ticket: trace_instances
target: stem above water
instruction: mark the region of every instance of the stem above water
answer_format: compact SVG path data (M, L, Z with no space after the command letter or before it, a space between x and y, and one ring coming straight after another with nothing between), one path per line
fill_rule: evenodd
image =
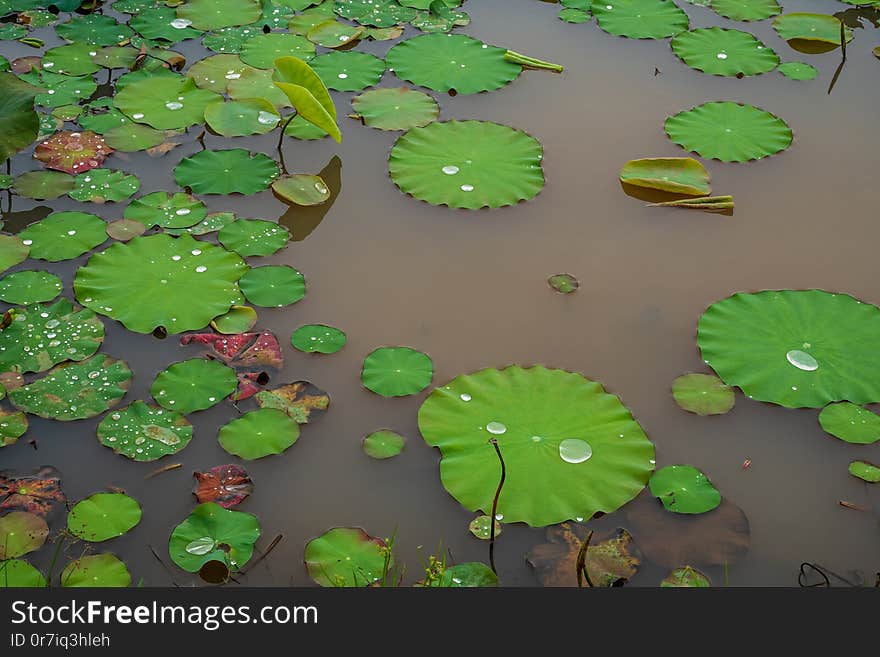
M490 567L497 577L497 571L495 566L494 557L495 527L497 507L501 491L505 482L506 472L505 464L496 438L492 438L489 442L493 445L501 465L501 477L493 501L490 519L490 530L489 553Z

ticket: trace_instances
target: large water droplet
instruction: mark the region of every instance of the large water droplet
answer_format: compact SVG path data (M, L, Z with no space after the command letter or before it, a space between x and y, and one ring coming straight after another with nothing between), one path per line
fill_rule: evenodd
M575 438L568 438L560 442L559 448L560 458L569 463L580 463L589 459L592 455L592 448L586 441Z
M800 350L791 350L786 353L786 358L790 364L801 370L808 371L814 371L819 368L819 364L815 358L808 353Z
M507 427L502 423L495 421L491 421L486 426L486 430L490 433L495 435L499 435L503 434L507 431Z
M170 24L176 29L184 29L192 25L192 21L187 19L181 18L177 18L172 20Z
M257 121L261 124L266 125L273 125L277 123L281 119L275 115L270 112L264 111L260 111L258 115Z
M471 395L466 393L461 393L460 398L461 400L466 402L471 401L472 397Z
M170 110L178 110L182 108L183 104L179 102L175 101L169 101L165 103L166 108Z
M204 555L214 550L216 543L212 537L202 537L192 541L186 545L185 549L188 553L196 555Z
M447 165L442 167L443 174L452 175L459 173L460 168L454 165Z
M469 184L464 184L460 186L461 191L468 192L470 192L474 190L474 186Z

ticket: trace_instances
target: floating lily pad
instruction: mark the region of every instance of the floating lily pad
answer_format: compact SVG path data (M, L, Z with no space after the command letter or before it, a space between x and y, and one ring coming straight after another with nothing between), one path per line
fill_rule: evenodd
M443 573L440 582L435 586L442 587L458 588L467 587L498 587L498 578L488 565L478 562L467 562L447 567Z
M10 274L0 279L0 300L13 304L28 304L46 302L50 301L60 294L63 288L62 280L56 275L46 271L23 270Z
M64 504L66 499L61 487L60 473L50 466L44 466L38 469L22 474L7 470L0 472L0 511L6 512L15 510L33 513L45 518L56 506Z
M566 22L576 24L588 22L591 18L591 13L582 9L572 8L563 8L557 15L558 18Z
M235 390L237 381L234 370L218 361L202 358L194 358L173 364L158 374L150 389L151 395L163 407L184 414L188 414L210 408L221 401Z
M292 267L285 265L268 265L250 269L239 281L240 290L253 305L265 307L280 307L293 304L301 300L306 294L305 280L302 274Z
M732 389L715 376L706 374L690 373L676 378L672 385L672 393L677 405L684 410L701 416L723 414L731 410L735 403L735 395Z
M29 253L29 246L24 244L18 236L6 235L0 235L0 272L5 271L11 267L24 261L27 257Z
M323 415L330 406L330 398L327 393L308 381L298 381L270 390L265 390L257 393L255 399L261 408L274 408L282 411L291 417L299 424L306 424L314 421Z
M61 574L61 584L65 587L104 588L113 587L128 587L131 582L131 577L125 564L114 555L109 553L84 556L68 564Z
M252 555L255 543L260 535L260 523L253 514L228 510L213 502L208 502L199 505L183 522L176 526L171 535L169 543L169 554L176 565L189 572L198 572L204 564L210 561L221 561L232 571L237 571L249 561Z
M39 118L34 109L35 98L41 89L20 79L10 72L0 72L0 94L4 101L0 111L0 156L0 160L5 160L31 144L37 138L39 127Z
M108 46L120 43L130 38L133 32L127 25L121 24L112 17L96 14L90 14L82 16L72 16L68 22L57 25L55 29L58 36L72 42L76 42L100 46Z
M385 60L387 66L401 79L423 87L442 92L454 91L459 94L471 94L502 88L517 78L522 70L522 66L507 59L505 49L489 45L465 35L428 34L412 38L397 44L388 51Z
M345 346L347 338L344 332L334 327L320 324L308 324L300 327L293 332L291 339L292 346L302 352L311 353L330 354L338 352Z
M329 19L319 23L310 29L306 35L308 39L317 45L332 49L337 48L351 44L358 40L364 31L364 27L360 26L353 26L333 19Z
M311 60L309 64L320 77L328 88L339 91L358 91L378 84L385 70L385 64L383 60L369 53L354 51L332 52L321 55Z
M17 195L36 200L50 200L71 192L75 186L75 177L66 173L55 171L31 171L17 177L13 185L13 189Z
M721 501L721 495L702 472L692 466L686 465L671 465L660 469L653 474L649 482L649 486L652 494L660 499L665 508L676 513L693 514L705 513L717 507Z
M852 461L849 465L848 472L853 476L863 480L869 483L880 483L880 467L865 461Z
M294 15L288 23L288 29L291 33L303 35L307 35L310 31L322 23L334 17L334 13L332 3L327 3L327 5L321 4L307 9Z
M824 431L837 438L846 442L858 444L871 444L880 440L880 417L875 413L856 404L848 402L832 403L822 409L819 415L819 421Z
M308 542L305 549L304 559L309 574L314 581L325 587L365 587L380 579L386 567L386 559L391 559L385 542L378 538L371 537L363 529L357 528L337 527Z
M176 453L185 448L192 438L193 430L191 425L181 414L158 407L149 406L140 400L125 408L108 414L97 427L98 438L103 445L132 460L142 462L153 461L167 455Z
M150 149L163 143L166 139L166 132L152 128L143 124L129 122L124 125L112 128L104 134L107 144L117 150L125 152L135 152Z
M67 45L60 46L47 50L42 60L42 68L51 72L71 76L80 76L89 75L99 70L100 66L92 60L95 47L84 43L75 43Z
M507 466L507 478L499 499L498 511L505 522L524 522L533 526L543 526L578 517L590 518L597 512L612 512L637 495L647 482L654 467L654 447L618 397L606 393L601 385L579 374L537 366L526 368L512 365L502 370L488 369L459 377L432 392L419 410L419 428L428 445L439 447L444 456L440 468L444 487L468 510L491 510L500 474L500 464L489 439L496 438Z
M712 586L709 577L703 573L689 566L675 569L668 574L660 584L661 587L704 588Z
M468 526L469 531L477 538L483 540L490 540L492 536L492 519L487 515L480 515L470 522ZM496 519L494 522L494 534L497 538L502 532L502 525Z
M18 559L9 559L4 561L0 561L0 588L43 588L47 585L44 577L36 568L26 561Z
M351 103L354 110L366 126L382 130L408 130L412 128L424 126L438 119L440 108L436 101L428 94L403 87L385 88L368 91L352 99Z
M325 202L330 196L330 190L319 176L308 174L293 174L278 179L272 185L273 192L281 198L286 203L306 206L317 205Z
M174 168L175 181L182 187L187 187L197 194L229 194L236 193L248 195L267 189L280 172L278 166L273 159L262 153L253 154L244 149L230 149L214 151L205 150L184 159Z
M28 428L28 421L26 415L21 412L10 412L0 409L0 447L8 446L15 443L21 436L25 434Z
M750 105L743 105L731 102L709 102L667 118L665 125L666 133L673 142L706 158L718 159L725 162L742 162L760 159L783 151L789 147L792 141L792 131L783 120L764 110Z
M164 229L167 234L179 236L184 233L196 236L203 235L219 231L223 227L236 220L235 214L231 212L218 212L214 213L209 213L203 220L192 226L182 229Z
M389 169L392 180L403 192L434 205L446 205L453 208L473 209L503 207L534 198L544 186L544 177L541 165L543 150L538 140L519 130L490 122L476 121L449 121L432 123L424 127L412 129L399 138L392 149L389 160Z
M140 522L142 514L141 507L135 499L120 493L96 493L76 504L68 513L68 528L72 534L85 541L92 542L102 542L125 534Z
M765 73L775 68L779 63L779 59L775 52L751 34L737 30L713 27L709 28L699 28L677 34L671 41L672 50L685 64L697 70L714 75L742 77Z
M230 82L241 79L242 75L248 71L255 71L256 69L244 63L236 54L221 54L208 57L195 62L186 72L186 76L192 78L198 87L220 94L226 93Z
M32 513L20 511L12 511L0 517L0 560L10 559L22 556L38 549L45 543L49 531L46 521L41 517Z
M44 219L25 228L19 235L23 242L30 247L30 257L53 262L67 260L78 257L106 241L106 223L96 215L79 212L56 212L49 215Z
M384 397L395 397L416 394L430 385L434 372L433 362L427 354L407 347L380 347L369 354L364 360L361 379L364 386L369 390Z
M239 219L223 227L218 234L218 241L226 248L237 253L243 257L270 255L285 247L289 241L290 235L288 229L276 223L262 220L253 220Z
M109 237L116 240L125 242L143 234L146 230L146 226L141 222L131 219L123 219L107 224L106 230Z
M576 291L580 285L578 280L573 275L565 273L550 276L548 279L548 284L556 291L562 294L570 294Z
M203 122L204 110L209 104L219 99L219 95L205 89L198 88L192 79L174 75L162 75L143 78L128 83L114 95L114 106L134 121L147 124L159 130L180 129Z
M43 69L39 74L34 71L20 77L27 82L42 88L45 92L35 95L34 100L37 105L51 108L66 105L74 104L91 96L98 88L91 76L74 77L58 74Z
M101 354L79 362L64 363L52 369L41 379L10 392L9 399L20 410L44 418L68 421L93 417L116 405L125 395L130 385L132 372L124 362Z
M248 306L239 306L233 305L228 312L213 319L211 323L212 328L220 333L227 334L235 334L244 332L250 330L256 324L258 317L256 311L252 308Z
M138 221L146 227L159 226L165 228L183 228L191 226L203 220L207 214L206 205L191 195L179 192L171 194L161 191L156 191L138 198L131 202L124 211L124 218Z
M336 0L332 8L340 15L363 25L379 27L388 27L408 22L416 17L417 11L410 7L401 6L396 0Z
M282 453L297 441L300 433L299 425L283 411L273 408L262 408L247 413L221 427L218 437L221 446L228 452L246 460L253 460Z
M702 195L709 194L711 190L709 173L700 162L692 158L647 158L631 160L625 164L620 173L620 182L640 187L654 189L667 192L695 195Z
M711 0L710 6L715 12L726 18L738 21L759 21L777 15L782 11L776 0Z
M845 400L860 404L880 401L880 356L872 346L880 331L880 308L857 300L845 294L834 294L818 290L773 290L756 293L739 293L711 305L700 318L697 339L703 358L727 385L739 387L751 398L793 408L803 407L820 408L831 402Z
M171 334L204 328L215 317L224 313L237 302L239 295L236 282L248 267L240 257L218 246L196 240L187 234L175 238L162 234L133 238L128 243L117 243L93 256L77 272L74 282L74 290L79 301L96 312L120 321L130 330L142 333L151 333L161 325ZM138 299L138 303L132 304L131 299Z
M315 55L315 45L303 36L293 34L275 33L260 34L249 39L243 44L240 55L242 61L256 68L270 69L274 67L276 59L287 56L294 56L304 60L310 60Z
M781 74L790 79L799 81L803 81L815 79L818 74L818 70L810 64L799 62L787 62L779 65L778 70Z
M253 24L244 26L223 28L206 34L202 40L202 44L207 48L213 51L221 53L239 53L247 40L261 33L261 28Z
M673 36L689 28L688 15L671 0L593 0L591 11L601 29L613 35L638 39L661 39Z
M396 432L386 429L382 429L369 434L362 440L362 446L365 453L369 456L375 459L384 459L391 458L398 455L404 448L405 444L405 438Z
M194 28L202 30L211 30L246 25L254 22L261 16L262 10L259 0L189 0L177 7L177 16L181 19L188 20Z
M69 196L75 200L82 202L102 203L109 202L119 202L127 199L137 192L140 186L140 181L135 175L127 174L122 171L117 171L106 169L94 169L76 176L74 188L68 192Z
M203 32L192 27L190 20L178 18L173 8L161 6L152 6L137 10L129 23L131 27L147 40L154 41L164 41L170 43L175 43L189 39L198 38Z
M853 33L849 27L843 26L840 20L835 16L814 13L800 12L792 12L776 17L772 24L775 31L785 40L800 40L813 41L838 45L841 43L841 32L842 28L846 42L852 41Z
M236 100L227 102L219 101L208 105L205 111L205 119L207 124L213 132L226 137L246 136L256 134L264 134L274 129L281 119L274 105L267 100L260 98Z
M194 472L193 476L197 479L197 484L193 492L199 503L214 502L224 508L228 509L241 503L253 492L254 485L246 470L233 464L212 467L206 472Z

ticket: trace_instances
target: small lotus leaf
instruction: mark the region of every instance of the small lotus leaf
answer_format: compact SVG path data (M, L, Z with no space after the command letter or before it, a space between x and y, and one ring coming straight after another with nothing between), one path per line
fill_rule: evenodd
M198 572L203 565L210 561L221 561L232 571L236 571L243 567L251 558L255 543L260 535L260 523L253 514L228 510L213 502L208 502L199 505L183 522L176 526L171 535L169 543L169 554L176 565L189 572Z
M75 178L67 173L55 171L32 171L20 175L14 180L13 189L17 195L37 200L50 200L71 192L75 187Z
M557 15L558 18L566 22L576 24L588 22L591 18L591 13L582 9L572 8L563 8Z
M361 378L364 386L369 390L385 397L407 396L418 393L430 385L434 372L433 362L428 355L408 347L380 347L369 354L364 360Z
M702 472L692 466L686 465L671 465L660 469L653 474L649 482L649 486L652 494L660 499L665 508L676 513L693 514L702 514L715 508L721 503L721 495Z
M776 0L711 0L711 8L720 15L726 18L737 21L759 21L777 15L782 11Z
M226 248L237 253L242 257L259 256L268 256L278 251L286 246L290 238L290 234L287 228L276 223L262 220L253 220L239 219L224 226L218 233L218 241Z
M19 557L38 549L45 543L49 531L46 521L40 516L31 513L20 511L12 511L0 517L0 560L4 560Z
M880 483L880 467L865 461L853 461L849 464L848 471L851 475L868 483Z
M735 395L732 389L715 376L705 374L691 373L676 378L672 386L672 393L676 403L683 410L703 416L728 413L735 405Z
M160 226L164 228L183 228L191 226L203 220L207 214L206 205L191 195L179 192L171 194L161 191L157 191L145 195L131 202L124 211L124 218L138 221L146 227Z
M95 53L95 47L85 43L72 43L72 44L60 46L47 50L42 61L42 68L51 72L71 76L80 76L89 75L101 69L92 59Z
M216 151L205 150L184 159L174 168L175 181L182 187L187 187L195 194L229 194L236 193L248 195L267 189L280 172L278 166L273 159L262 153L253 154L244 149L229 149Z
M342 349L346 343L347 338L344 332L334 327L320 324L308 324L300 327L294 331L291 337L291 344L300 351L310 353L330 354L335 353Z
M192 79L176 75L162 75L142 78L127 84L114 96L114 106L134 121L147 124L159 130L180 129L202 122L205 108L220 97L213 92L198 88Z
M49 215L44 219L25 228L19 235L23 242L30 247L30 257L53 262L73 259L87 252L107 240L106 223L96 215L80 212L56 212Z
M217 361L201 358L194 358L173 364L158 374L151 387L151 394L158 403L168 409L187 414L212 407L234 391L236 386L235 372L229 367Z
M189 0L177 7L177 16L181 19L188 20L193 27L202 30L212 30L250 24L257 20L262 12L259 0Z
M668 192L695 195L702 195L709 194L711 190L709 182L710 178L709 173L700 162L692 158L647 158L631 160L625 164L620 173L621 183Z
M316 205L326 202L330 196L330 189L319 176L307 174L293 174L278 179L272 185L273 192L281 198L285 203L306 206Z
M29 246L24 244L20 237L9 235L0 235L0 272L5 271L11 267L22 262L28 257L29 251Z
M689 566L673 569L664 579L659 586L664 587L704 588L711 586L710 578L703 573Z
M125 534L140 522L142 513L139 503L134 499L122 493L96 493L78 502L68 513L68 528L72 534L85 541L92 542L102 542Z
M117 587L128 587L132 581L125 563L109 552L100 554L83 556L67 565L61 573L61 586L68 587L102 588Z
M391 559L386 543L380 539L372 537L360 528L337 527L308 542L305 549L304 559L309 574L314 581L325 587L365 587L375 582L381 578L386 567L386 561Z
M120 43L132 37L132 31L128 26L121 24L112 17L96 14L89 14L82 16L73 15L69 21L55 26L57 35L69 41L100 46L108 46Z
M492 536L492 525L490 516L484 514L477 517L469 523L468 530L477 538L483 540L490 540ZM494 534L496 537L502 533L502 525L496 519L494 522Z
M118 171L106 169L94 169L76 176L74 188L68 192L69 196L75 200L82 202L102 203L109 202L120 202L127 199L137 192L140 186L140 181L135 175L127 174L122 171Z
M687 14L671 0L592 0L591 11L601 29L613 35L638 39L661 39L672 36L688 29L689 21Z
M299 425L283 411L273 408L263 408L247 413L221 427L218 438L221 446L228 452L246 460L253 460L276 454L280 454L296 442L300 433Z
M799 81L803 81L815 79L818 74L818 70L810 64L799 62L787 62L779 65L778 71L786 77L793 80Z
M385 62L376 56L369 53L354 51L332 52L321 55L311 60L309 65L318 74L329 89L340 91L358 91L378 84L386 68Z
M333 49L352 44L360 38L364 31L364 26L354 26L338 21L330 19L319 23L310 29L306 35L309 40L318 45L328 48Z
M214 502L224 508L228 509L241 503L253 492L254 485L246 470L234 464L216 466L205 472L194 472L197 484L193 492L199 503Z
M426 93L402 87L385 88L368 91L352 99L351 104L356 113L356 118L360 118L367 126L382 130L408 130L412 128L424 126L438 119L440 108L436 101Z
M848 402L832 403L822 409L819 415L819 421L822 429L831 435L846 442L857 444L871 444L880 440L880 417L875 413L856 404Z
M846 42L852 41L853 33L849 27L843 25L838 17L829 15L804 12L793 12L778 16L772 23L773 28L784 40L804 40L839 45L843 34Z
M37 138L39 126L39 119L37 114L34 110L34 102L40 88L24 81L9 72L0 72L0 97L4 98L0 109L0 160L5 160L31 144Z
M189 20L178 18L174 8L154 5L137 9L129 23L131 27L147 40L154 41L164 41L170 43L175 43L189 39L197 38L201 35L201 31L194 28Z
M255 134L264 134L274 129L281 119L274 105L267 100L260 98L236 100L226 102L218 101L208 105L205 111L205 119L207 124L212 131L225 137L245 136Z
M136 401L129 406L109 414L102 420L97 429L98 438L103 445L132 460L142 462L153 461L167 455L177 453L187 446L193 435L192 426L181 414L158 407L149 406L141 401Z
M22 270L5 276L0 281L0 300L13 304L31 304L51 301L63 290L62 280L56 275L46 271Z
M248 306L239 306L233 305L228 312L213 319L210 326L220 333L227 334L236 334L248 331L256 324L258 317L256 311L252 308Z
M131 122L112 128L103 134L107 144L118 151L129 152L136 152L151 149L163 143L166 138L166 132L152 128L147 125Z
M548 279L548 284L556 291L562 294L570 294L578 290L580 286L579 282L573 275L566 273L551 275Z
M240 54L242 61L256 68L271 69L275 66L275 60L282 57L294 56L303 60L311 59L315 53L315 45L303 36L292 34L274 33L256 35L244 42Z
M122 219L107 224L106 230L109 237L119 241L126 242L134 238L143 234L146 230L146 226L142 223L133 219Z
M268 307L280 307L293 304L301 300L306 294L305 280L302 274L292 267L285 265L269 265L252 268L239 279L239 287L249 302L257 306Z
M195 62L186 72L186 76L193 79L198 87L220 94L226 93L231 82L240 79L245 72L257 70L241 61L240 57L234 54L221 54L208 57Z
M395 0L336 0L333 7L337 14L363 25L382 27L387 27L407 22L416 17L417 11L410 7L402 6Z
M36 568L26 561L18 559L9 559L0 562L0 588L43 588L47 585L44 577Z
M677 34L671 41L672 50L682 61L692 68L712 75L743 77L765 73L775 68L779 63L779 59L775 52L751 34L737 30L713 27L709 28L699 28Z
M21 436L25 434L28 428L28 421L26 415L21 412L11 412L0 409L0 447L8 446L15 443Z

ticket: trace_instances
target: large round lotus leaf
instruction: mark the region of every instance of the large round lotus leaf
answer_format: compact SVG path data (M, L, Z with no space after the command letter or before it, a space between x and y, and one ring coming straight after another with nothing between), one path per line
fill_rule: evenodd
M761 74L774 69L779 63L779 59L775 52L751 34L737 30L712 27L696 29L678 34L671 40L672 51L691 68L714 75L739 77Z
M207 105L219 99L219 95L205 89L198 88L192 79L174 75L163 75L143 78L129 83L115 94L114 106L136 122L147 124L157 129L180 129L202 122L205 109Z
M334 13L332 3L323 3L315 7L312 7L304 11L293 16L288 23L288 30L292 33L297 34L306 35L313 29L319 25L334 17ZM287 5L290 6L290 1L288 0Z
M54 134L36 147L33 157L41 162L49 169L57 170L72 174L76 174L98 167L113 150L105 142L103 137L91 131L79 132L62 131Z
M83 16L72 16L68 22L57 25L55 29L58 36L72 42L77 42L100 46L108 46L120 43L131 37L133 31L126 25L121 24L111 17L98 14L90 14Z
M709 182L710 178L709 173L700 162L692 158L647 158L631 160L624 165L619 176L621 182L639 187L648 188L668 192L692 195L708 195L711 191Z
M88 111L80 115L77 120L80 126L84 129L100 134L105 134L111 129L125 125L129 125L133 123L130 119L121 112L114 108L106 109L101 105L92 104L88 106ZM112 102L111 98L104 98L105 101Z
M222 28L205 35L201 43L207 48L215 52L224 53L239 53L245 43L248 39L261 33L261 27L252 24L248 26Z
M460 94L470 94L498 89L508 84L518 77L522 70L521 65L507 60L505 49L487 45L466 35L429 34L409 39L391 48L386 55L386 64L399 78L436 91L447 92L453 90Z
M712 586L709 578L703 573L689 566L675 569L668 574L660 584L661 587L704 588Z
M239 284L241 291L252 304L264 307L280 307L296 303L305 296L305 280L302 274L294 268L284 265L268 265L251 269L241 277Z
M126 208L123 214L124 218L138 221L147 227L158 226L165 228L185 228L198 223L206 217L207 213L206 206L202 202L190 195L180 192L171 194L161 191L157 191L143 196L131 202Z
M93 170L77 175L75 179L75 187L67 194L73 199L82 202L102 203L109 202L120 202L130 197L137 192L140 186L140 181L135 175L127 174L123 172L106 169L93 169Z
M136 500L124 494L118 493L97 493L76 504L68 513L68 528L72 534L85 541L92 542L100 542L123 535L132 529L141 521L142 509Z
M806 40L839 45L841 41L841 21L835 16L823 14L800 12L794 12L781 15L774 19L772 25L781 38L788 40ZM848 27L843 27L846 43L853 39L853 31Z
M232 100L244 100L250 98L261 98L269 101L277 108L289 107L291 104L285 93L274 84L272 77L272 71L251 68L242 73L240 77L230 80L228 86L228 94Z
M417 11L410 7L403 7L394 0L337 0L332 7L339 15L354 21L360 24L378 27L388 27L408 22L417 16Z
M107 144L122 152L135 152L152 148L164 142L166 138L166 133L143 124L128 122L127 124L110 129L104 134Z
M102 420L97 429L97 436L103 445L132 460L144 462L153 461L167 455L177 453L187 446L193 435L192 426L181 414L157 407L151 407L141 401L136 401L127 407L109 414Z
M31 171L17 177L13 185L13 191L20 196L36 200L51 200L68 193L75 188L75 178L67 173L56 171Z
M735 405L735 395L732 389L715 376L706 374L690 373L676 378L672 386L672 393L676 403L683 410L703 416L728 413Z
M361 378L364 386L373 392L386 397L405 396L418 393L430 385L434 372L433 363L429 356L419 351L406 347L380 347L369 354L364 360Z
M251 154L246 149L229 149L216 151L206 150L202 151L182 160L174 169L175 181L182 187L187 187L197 194L227 194L238 193L248 195L267 189L280 172L278 166L273 159L262 153Z
M96 312L118 320L130 330L142 333L151 333L160 325L171 334L204 328L215 317L224 313L238 301L239 293L236 282L248 267L239 256L213 244L198 241L186 234L176 238L163 234L142 237L137 237L126 243L115 243L105 250L94 255L76 273L74 288L78 301Z
M211 408L236 389L237 379L234 370L215 360L200 358L194 358L173 364L158 374L150 389L151 394L158 403L166 408L186 414Z
M111 553L84 556L66 566L61 575L61 584L65 587L100 588L113 587L128 587L132 580L125 564Z
M254 98L227 102L219 101L208 105L205 111L205 120L210 129L214 132L225 137L246 136L256 134L264 134L274 129L280 121L280 116L272 103L262 98Z
M362 446L365 453L369 456L375 459L384 459L391 458L398 455L403 449L405 445L405 438L396 432L386 429L382 429L369 434L362 440Z
M255 399L261 408L274 408L284 412L299 424L306 424L314 421L326 412L330 404L330 398L328 394L308 381L298 381L270 390L264 390L257 393Z
M197 86L220 94L225 93L230 82L241 78L243 73L248 70L252 71L256 69L242 62L238 56L233 54L222 54L208 57L196 62L187 70L186 75L194 80Z
M385 63L379 58L369 53L353 51L332 52L321 55L313 59L309 64L329 89L340 91L356 91L378 84L385 70Z
M739 387L751 398L793 408L800 407L820 408L833 401L846 400L860 404L880 401L880 355L873 347L880 335L880 308L857 300L845 294L834 294L818 290L783 290L754 293L739 293L711 305L699 319L697 340L704 360L727 385Z
M130 26L146 39L153 41L165 41L171 43L176 43L187 39L198 38L202 32L192 27L190 20L178 18L173 8L161 6L159 7L148 7L137 11L135 16L130 20Z
M101 69L92 59L96 47L82 43L74 43L68 45L60 46L47 50L41 64L43 69L59 74L71 76L78 76L89 75Z
M205 472L194 472L193 476L197 479L197 484L193 491L199 503L214 502L227 509L239 504L253 492L254 485L246 470L236 465L228 464L214 467Z
M21 412L10 412L0 409L0 447L8 446L15 443L21 436L25 434L28 428L28 424L27 416Z
M810 64L799 62L787 62L780 65L777 70L786 77L793 80L800 81L811 80L816 78L818 74L818 70Z
M880 440L880 416L856 404L848 402L828 404L819 414L819 421L824 431L841 440L856 444L871 444Z
M44 306L30 306L12 309L12 322L0 333L0 371L40 372L66 360L82 360L96 353L104 338L104 326L90 309L76 309L67 298L61 298L53 304Z
M19 235L25 245L30 246L30 257L54 262L76 258L107 240L106 223L96 215L80 212L56 212L49 215L44 219L25 228Z
M182 19L188 20L193 27L202 30L211 30L246 25L254 22L260 17L262 12L259 0L189 0L177 8L177 16Z
M695 467L687 465L671 465L660 469L653 474L649 482L649 486L652 494L660 499L665 508L676 513L695 514L705 513L717 507L721 501L721 495L704 474Z
M706 158L717 159L726 162L742 162L760 159L780 152L788 148L792 141L792 131L783 120L764 110L753 106L724 101L706 103L667 118L665 125L666 133L673 142Z
M302 352L311 353L330 354L335 353L342 349L346 343L346 334L338 328L319 324L309 324L301 326L294 331L291 337L291 343L293 347Z
M689 21L687 14L671 0L593 0L591 7L592 14L596 16L599 27L610 34L624 37L640 39L660 39L672 36L688 29Z
M258 318L255 310L248 306L232 306L228 312L213 319L211 325L217 332L225 334L236 334L249 331L256 323Z
M247 40L242 47L240 55L241 60L247 64L256 68L267 69L273 69L275 59L286 56L294 56L304 60L310 60L315 55L315 45L306 38L300 35L279 33L271 33L267 34L260 34Z
M428 94L403 87L397 88L385 88L368 91L352 99L351 103L354 110L365 125L382 130L408 130L412 128L424 126L438 119L440 108L436 101Z
M14 304L30 304L51 301L63 290L63 283L59 277L47 271L24 270L10 274L0 279L0 300Z
M0 561L21 556L38 549L44 544L48 534L48 527L46 521L41 517L35 514L21 511L13 511L0 517Z
M775 0L711 0L711 8L720 15L731 20L742 21L756 21L765 19L776 15L781 12L781 8Z
M93 417L116 405L125 395L130 385L132 372L124 362L99 353L85 361L65 363L52 369L41 379L9 392L9 400L20 410L44 418L68 421Z
M29 247L23 243L21 239L17 236L7 235L0 235L0 272L5 271L11 267L24 261L27 257L29 253Z
M243 257L270 255L285 247L290 238L290 234L287 228L277 223L261 220L254 220L240 219L223 227L218 234L218 241L226 248L237 253Z
M0 588L42 588L46 586L46 582L44 577L36 568L26 561L18 559L9 559L0 562Z
M189 516L173 530L169 543L169 554L176 565L189 572L198 572L207 561L221 561L232 571L237 571L247 563L252 555L255 543L260 535L260 523L253 514L228 510L213 502L208 502L198 505Z
M255 460L269 455L280 454L296 442L300 433L299 424L283 411L273 408L263 408L247 413L221 427L218 437L221 446L228 452L246 460Z
M309 574L314 581L325 587L365 587L380 579L386 567L386 559L391 559L385 542L378 538L371 537L363 529L357 528L337 527L308 542L305 548L304 559Z
M331 193L329 188L320 176L308 174L293 174L277 179L272 185L273 192L286 203L307 206L322 204L330 198Z
M868 483L880 483L880 467L865 461L852 461L848 467L848 471L851 475L860 479ZM0 575L1 580L3 575Z
M647 482L654 467L654 448L636 421L616 396L606 393L600 384L575 373L538 366L527 368L512 365L502 370L488 369L461 376L432 392L420 409L417 423L428 445L439 447L443 455L440 470L444 487L468 510L491 510L501 470L497 455L488 440L496 438L506 464L507 476L497 508L505 522L524 522L537 527L577 518L589 518L598 512L611 513L637 495Z
M392 149L389 159L390 176L401 191L433 205L446 205L453 208L471 209L503 207L534 198L544 186L544 177L541 165L544 150L538 141L523 131L490 122L468 120L439 122L411 130L399 138Z

